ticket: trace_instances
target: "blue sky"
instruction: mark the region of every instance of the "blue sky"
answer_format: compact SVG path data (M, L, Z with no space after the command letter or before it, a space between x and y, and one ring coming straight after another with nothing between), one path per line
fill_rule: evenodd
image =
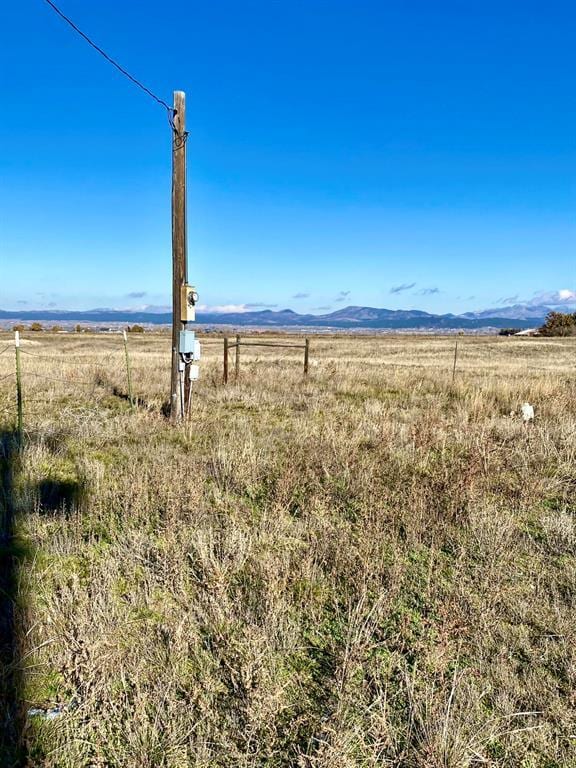
M574 86L576 6L573 2L434 0L263 0L154 3L147 0L59 0L60 7L99 44L167 102L176 88L187 91L189 215L189 271L204 304L212 306L266 305L316 311L352 304L459 312L576 289L576 103ZM164 110L122 77L68 28L42 0L3 4L0 18L1 140L0 227L0 308L166 305L171 285L170 220L170 133Z

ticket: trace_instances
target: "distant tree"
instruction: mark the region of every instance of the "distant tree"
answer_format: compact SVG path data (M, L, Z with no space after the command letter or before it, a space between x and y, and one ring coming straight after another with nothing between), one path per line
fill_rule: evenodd
M84 331L83 330L82 326L78 324L78 325L75 326L75 331L76 333L80 333Z
M128 326L127 330L131 333L144 333L144 329L145 328L140 325L135 325L131 326Z
M22 332L25 330L25 326L22 324L18 324L14 325L12 330L15 332L18 331L18 332Z
M515 335L521 331L523 329L517 328L501 328L498 335L503 336L511 336Z
M58 333L62 331L62 327L58 325L55 325L50 328L51 332Z
M33 322L30 326L30 331L39 332L39 331L43 331L43 327L41 323L37 322Z
M539 330L540 334L544 336L572 336L576 335L576 313L563 313L552 311L548 313L544 323Z

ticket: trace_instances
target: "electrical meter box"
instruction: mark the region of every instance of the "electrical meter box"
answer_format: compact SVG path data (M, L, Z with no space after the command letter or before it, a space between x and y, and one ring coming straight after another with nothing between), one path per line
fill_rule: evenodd
M199 366L193 364L189 366L189 378L192 382L199 379Z
M198 295L194 287L185 283L181 288L181 322L193 322L195 319L195 306L198 299Z
M199 360L201 354L199 341L195 339L195 333L192 331L185 330L180 332L179 337L179 353L183 355L189 356L194 360Z

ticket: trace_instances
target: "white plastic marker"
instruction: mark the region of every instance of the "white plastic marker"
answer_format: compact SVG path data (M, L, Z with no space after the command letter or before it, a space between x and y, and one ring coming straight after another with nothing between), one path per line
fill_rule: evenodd
M521 412L522 418L525 424L528 424L529 422L534 420L534 409L532 405L527 402L521 406Z

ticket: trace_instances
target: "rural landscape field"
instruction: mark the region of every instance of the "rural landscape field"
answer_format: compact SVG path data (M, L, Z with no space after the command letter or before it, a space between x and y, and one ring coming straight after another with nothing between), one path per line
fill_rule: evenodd
M23 764L56 768L258 768L349 768L353 766L561 768L576 766L576 540L574 523L576 480L576 339L460 337L458 367L452 382L454 337L312 337L309 377L303 378L301 351L243 349L241 380L222 385L222 338L203 339L202 377L194 389L191 421L174 428L162 413L169 391L170 340L159 333L129 335L135 407L128 400L124 351L121 335L24 333L21 360L24 401L24 444L17 448L13 334L0 337L0 427L2 434L2 623L8 643L3 647L1 768ZM535 420L525 425L519 413L524 401L534 405Z

